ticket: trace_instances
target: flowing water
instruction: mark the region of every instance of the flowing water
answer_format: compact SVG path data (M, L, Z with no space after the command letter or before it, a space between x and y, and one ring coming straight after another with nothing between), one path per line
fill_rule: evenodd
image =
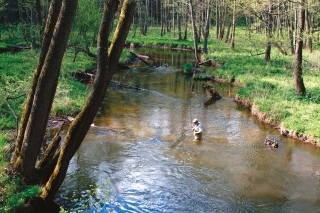
M195 81L192 88L192 78L181 74L178 68L183 64L193 60L192 53L166 50L138 50L142 52L147 51L161 64L169 63L170 67L146 68L144 64L136 64L133 69L118 72L114 80L122 80L127 84L139 86L144 90L120 88L112 84L109 89L100 114L95 120L82 145L72 160L65 180L57 197L56 201L68 209L84 208L86 212L292 212L320 212L320 150L310 145L297 142L280 136L278 131L261 124L245 110L238 107L232 98L237 89L222 85L214 85L224 98L217 101L209 101L210 98L202 86L204 82ZM194 141L190 125L194 118L198 118L205 128L202 141ZM264 141L266 137L279 140L279 148L275 149L265 146Z

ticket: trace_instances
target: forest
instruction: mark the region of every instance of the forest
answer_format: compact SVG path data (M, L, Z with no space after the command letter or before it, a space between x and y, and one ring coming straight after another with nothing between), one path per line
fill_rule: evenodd
M249 109L261 122L269 124L278 129L282 135L319 146L320 134L319 120L320 88L320 6L318 0L262 0L258 1L236 0L104 0L58 0L44 1L0 0L0 68L1 72L0 109L0 154L1 165L0 186L0 211L7 212L30 209L36 212L37 208L57 209L54 198L65 177L70 161L80 146L104 99L109 85L120 64L124 64L132 56L127 52L129 46L176 49L194 52L193 68L199 68L203 62L211 60L216 68L210 75L214 81L240 86L234 98L237 102ZM74 115L75 119L68 127L66 135L61 145L61 136L57 134L43 154L40 150L47 131L46 125L51 117L58 116ZM78 70L84 70L93 68L97 69L96 77L90 89L74 80L73 73Z

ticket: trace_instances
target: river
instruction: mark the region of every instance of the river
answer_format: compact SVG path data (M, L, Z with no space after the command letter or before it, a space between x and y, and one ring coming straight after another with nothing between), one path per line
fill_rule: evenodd
M101 114L97 116L83 143L70 163L68 173L56 199L59 204L70 211L99 212L305 212L320 212L320 149L308 144L304 144L281 136L278 131L262 124L246 110L238 106L233 99L237 89L224 85L209 83L215 86L223 98L217 101L209 101L208 93L203 89L203 81L195 81L193 90L191 87L192 79L182 74L179 69L184 63L193 61L193 54L183 51L138 49L137 52L144 53L145 51L161 64L170 64L167 68L163 66L155 69L146 68L144 64L135 64L132 69L120 71L114 76L114 81L122 80L127 84L139 86L142 90L120 88L112 84L109 89L101 110ZM202 141L194 141L190 125L195 117L205 126ZM279 141L279 148L270 148L264 144L265 137Z

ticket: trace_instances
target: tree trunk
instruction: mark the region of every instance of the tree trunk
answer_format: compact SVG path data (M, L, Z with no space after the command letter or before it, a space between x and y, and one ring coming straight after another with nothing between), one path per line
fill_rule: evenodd
M307 37L306 38L306 48L311 54L313 50L312 47L312 38L310 30L310 24L309 24L310 22L309 13L308 9L305 9L305 32Z
M197 41L198 41L196 29L194 21L193 10L192 0L189 0L189 5L190 15L192 27L193 36L194 44L194 50L196 63L195 61L195 67L198 67L199 60L198 53L198 46Z
M181 40L182 40L182 36L181 21L181 15L178 11L177 13L177 20L178 34L178 39ZM177 1L178 7L179 8L180 7L180 3L178 2Z
M294 32L294 25L292 16L288 16L287 21L288 35L290 42L290 46L291 54L294 55L295 53L294 35L293 30ZM286 12L289 13L289 10L293 8L289 6L287 7L286 8ZM292 6L292 2L290 5Z
M41 5L41 0L36 0L36 7L37 19L37 23L40 28L39 35L40 39L41 39L43 31L42 20Z
M209 34L211 19L211 6L209 5L208 4L206 14L205 27L204 36L203 49L203 53L207 54L208 53L207 48Z
M235 34L236 18L236 0L234 0L233 11L232 26L231 41L231 49L234 50L235 48Z
M224 38L225 30L225 21L227 14L226 16L227 11L226 10L227 8L224 1L220 1L220 6L219 15L220 23L219 21L220 25L219 28L220 30L219 35L219 39L223 39Z
M34 73L32 85L31 90L28 95L25 105L23 114L21 119L18 133L15 145L14 156L13 154L12 162L17 169L21 164L21 155L23 140L25 136L27 130L27 126L35 97L36 89L38 89L38 82L46 57L46 55L49 50L50 43L52 39L54 30L58 19L62 3L62 0L52 0L49 10L48 18L46 26L44 39L42 43L42 46L37 67ZM17 160L20 156L20 161ZM42 138L41 141L42 143ZM27 145L29 144L24 144Z
M216 0L216 38L218 39L220 36L220 0Z
M183 40L187 40L188 28L188 17L189 17L186 13L185 16L185 25L184 36Z
M303 34L305 19L305 12L304 8L305 0L301 0L300 3L300 7L298 24L297 33L296 43L295 58L294 78L295 89L298 94L301 95L305 95L306 91L303 80L302 73L302 59L303 39L302 34Z
M267 16L268 16L266 26L267 24L266 29L266 42L265 57L265 61L269 62L271 57L271 38L272 22L272 2L269 2L269 10Z
M164 34L164 7L162 2L161 7L161 12L160 10L161 18L161 31L160 36L162 37Z
M70 160L73 156L81 144L105 96L106 91L113 75L115 72L119 58L123 48L135 7L135 1L127 0L123 2L122 8L117 28L108 52L108 37L110 32L111 24L110 20L112 20L119 1L111 0L107 0L101 25L99 34L98 49L98 66L97 73L92 90L89 96L86 104L69 128L63 145L60 152L57 164L49 180L42 189L40 196L46 200L52 200L62 183L66 174Z
M227 30L225 38L225 41L223 42L228 43L229 41L230 39L231 41L230 37L230 33L232 25L232 22L230 21L229 20Z

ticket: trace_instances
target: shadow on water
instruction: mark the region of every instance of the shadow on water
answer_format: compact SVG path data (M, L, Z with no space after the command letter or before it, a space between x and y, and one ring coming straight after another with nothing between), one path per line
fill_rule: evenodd
M319 212L320 200L320 150L316 148L281 137L277 131L261 124L244 109L239 109L229 94L234 95L237 89L222 85L214 85L224 98L217 101L208 102L209 97L202 86L204 82L194 82L194 89L190 91L192 79L181 74L178 68L183 64L193 60L193 54L179 51L139 50L143 53L147 51L162 63L169 63L169 68L161 67L154 69L145 68L143 64L138 64L130 71L120 71L114 76L114 80L122 80L129 84L145 88L142 90L120 89L111 84L100 114L95 121L95 127L91 128L77 153L71 161L67 176L56 199L58 203L71 210L83 209L87 212ZM198 118L205 127L202 141L194 141L190 125L193 118ZM279 149L273 149L265 146L263 142L266 137L279 140ZM106 180L111 181L105 185Z

